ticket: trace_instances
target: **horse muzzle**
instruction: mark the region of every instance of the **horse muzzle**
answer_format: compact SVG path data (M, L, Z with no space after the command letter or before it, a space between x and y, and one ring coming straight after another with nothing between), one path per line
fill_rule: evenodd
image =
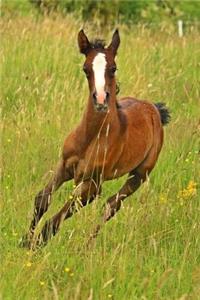
M104 98L99 98L99 96L95 93L97 92L93 93L93 98L94 104L96 111L101 112L107 112L108 109L109 97L110 96L108 92L106 92Z

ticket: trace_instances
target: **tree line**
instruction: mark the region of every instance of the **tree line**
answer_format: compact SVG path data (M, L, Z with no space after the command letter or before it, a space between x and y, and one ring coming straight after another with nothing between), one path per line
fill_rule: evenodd
M103 25L111 24L118 22L128 24L136 24L139 22L160 22L164 20L169 21L174 21L181 19L184 21L200 21L200 1L196 0L184 1L186 0L29 0L33 6L35 6L41 14L60 13L64 15L69 14L74 14L75 16L80 18L84 21L97 20Z

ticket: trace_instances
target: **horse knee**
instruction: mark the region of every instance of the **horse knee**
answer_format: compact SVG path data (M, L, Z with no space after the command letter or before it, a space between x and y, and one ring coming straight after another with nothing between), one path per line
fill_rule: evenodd
M130 177L128 178L128 182L131 186L132 185L138 182L141 182L141 174L139 172L135 171L133 172L131 172Z
M100 194L101 190L101 188L97 186L97 184L93 181L84 181L86 182L81 182L75 189L73 194L74 196L74 198L80 198L83 205L86 205L88 201L89 203L97 196L95 195Z
M50 200L50 194L45 192L45 190L44 192L43 190L39 192L35 198L35 210L36 214L41 214L41 215L45 213L47 211Z

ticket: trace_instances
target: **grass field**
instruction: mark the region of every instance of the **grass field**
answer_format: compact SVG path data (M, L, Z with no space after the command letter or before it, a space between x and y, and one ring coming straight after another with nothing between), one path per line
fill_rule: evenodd
M165 129L165 143L158 162L147 183L125 202L120 212L104 227L90 251L86 249L85 245L92 228L98 222L102 205L108 197L118 190L125 178L103 184L103 193L100 199L82 210L72 218L64 223L58 235L44 248L35 252L19 248L18 241L28 228L32 216L34 196L48 180L60 155L64 138L79 121L87 100L88 90L86 80L82 71L83 57L79 54L76 39L80 25L71 19L41 19L37 22L27 17L5 18L1 20L1 61L2 139L2 161L1 240L1 300L19 299L117 299L121 300L148 299L190 299L195 300L200 299L200 198L199 186L200 170L199 152L200 148L200 34L194 31L181 39L174 33L161 32L140 28L129 30L121 26L121 44L117 60L118 70L118 79L121 84L120 96L130 95L155 102L164 101L171 108L172 122ZM51 206L42 223L57 211L69 197L74 182L70 182L60 189L55 195ZM95 31L89 27L87 31L89 36L95 36ZM108 40L113 32L105 32L101 34Z

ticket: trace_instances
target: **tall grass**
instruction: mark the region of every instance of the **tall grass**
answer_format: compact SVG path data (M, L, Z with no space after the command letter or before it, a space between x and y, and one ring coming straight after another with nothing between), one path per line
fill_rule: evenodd
M72 218L64 223L58 235L50 241L46 247L36 252L28 251L17 246L21 236L27 229L32 216L34 196L47 181L59 157L64 138L79 121L86 103L88 92L86 80L82 71L83 57L79 55L76 40L80 25L70 18L53 20L46 18L37 22L25 17L1 20L2 60L1 66L2 72L1 80L2 120L3 131L2 140L2 163L3 167L1 213L1 299L159 299L198 299L200 292L200 206L199 195L200 103L199 87L200 69L199 34L194 32L180 39L175 35L163 32L154 32L143 28L131 31L121 28L121 45L117 59L118 73L121 89L120 96L130 95L155 102L160 101L166 102L172 112L172 121L165 129L165 143L158 162L147 183L137 192L125 201L121 210L103 229L91 249L87 250L85 245L92 227L98 222L102 204L108 196L117 191L123 182L124 178L103 184L103 194L100 199L82 210ZM56 193L49 211L43 219L42 223L62 206L71 193L73 183L69 182ZM102 36L110 37L112 33L102 32ZM92 28L88 28L89 35L95 35Z

